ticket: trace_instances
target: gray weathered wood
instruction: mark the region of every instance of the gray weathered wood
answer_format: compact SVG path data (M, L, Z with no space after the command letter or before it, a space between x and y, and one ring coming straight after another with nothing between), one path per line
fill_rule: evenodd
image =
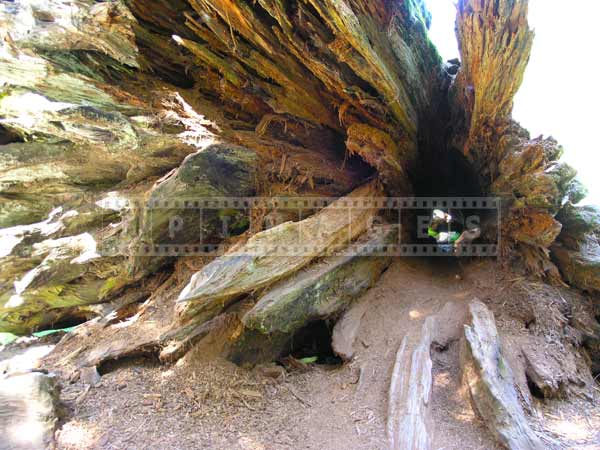
M544 446L529 424L518 398L512 370L502 353L502 349L493 314L482 302L475 300L470 305L470 324L465 326L463 346L461 350L461 360L463 381L468 390L474 407L496 438L510 450L543 450Z
M412 352L407 349L409 337L404 338L397 353L390 385L388 401L388 414L387 431L390 450L428 450L431 446L431 432L428 428L429 416L429 404L431 396L432 382L432 363L430 355L430 351L436 320L434 316L430 316L424 322L419 339Z
M353 357L355 352L354 345L359 329L361 321L368 308L368 303L362 301L352 305L349 309L344 312L334 327L332 335L332 348L337 355L346 361L350 361Z
M59 390L57 382L54 376L38 372L13 374L0 380L0 447L4 450L36 450L52 448L54 440L54 433L58 420L59 403L58 402Z

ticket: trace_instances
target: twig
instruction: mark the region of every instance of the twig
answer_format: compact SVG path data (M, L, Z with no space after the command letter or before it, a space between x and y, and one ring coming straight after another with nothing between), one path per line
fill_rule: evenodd
M250 406L242 396L239 396L240 399L247 408L252 411L257 411L257 409Z
M126 442L132 439L140 430L148 421L148 419L145 419L135 431L129 433L129 436L122 440L125 442Z
M313 405L305 399L300 396L290 387L286 385L284 385L294 397L304 404L310 407L314 406Z

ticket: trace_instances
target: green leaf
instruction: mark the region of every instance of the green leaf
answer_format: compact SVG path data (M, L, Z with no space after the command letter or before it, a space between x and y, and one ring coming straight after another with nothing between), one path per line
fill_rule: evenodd
M38 337L42 337L53 334L61 332L67 333L70 332L76 328L74 327L69 327L67 328L58 329L52 330L46 330L38 332L33 333L33 336Z
M304 364L310 364L315 363L318 359L317 355L312 357L307 357L299 359L300 362Z

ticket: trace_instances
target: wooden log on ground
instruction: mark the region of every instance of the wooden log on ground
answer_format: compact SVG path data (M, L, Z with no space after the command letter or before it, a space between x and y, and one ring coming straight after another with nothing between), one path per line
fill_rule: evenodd
M327 280L327 268L337 276L331 277L331 283L350 286L349 292L357 295L372 285L389 263L388 257L356 257L335 256L336 252L342 251L358 235L364 233L376 215L378 208L367 203L380 192L374 183L357 189L350 196L340 199L304 221L286 223L258 234L229 255L218 258L191 277L192 281L184 289L185 275L173 276L141 307L134 320L129 321L126 328L121 325L113 327L101 320L84 326L95 339L78 336L85 341L77 348L63 346L65 360L75 367L98 365L104 361L128 355L160 349L161 360L172 360L182 356L195 342L222 327L223 321L217 316L242 297L255 293L260 295L284 278L291 277L319 257L334 253L320 266L311 272ZM355 297L341 289L338 296L334 290L325 290L323 294L323 307L307 304L306 309L297 316L296 324L301 327L305 321L320 315L337 314ZM279 252L271 247L280 245L305 242L309 250L300 256L278 256ZM206 277L205 284L198 284L198 305L195 301L174 303L173 298L190 290L190 286L199 276ZM263 339L268 357L277 356L267 335L257 331L259 339ZM378 244L387 243L392 234L381 233L373 237ZM255 256L257 242L265 246L271 253ZM348 210L348 206L360 200L361 208ZM294 327L288 327L282 334L287 340ZM244 328L240 316L236 319L240 330ZM357 284L352 279L356 275L362 282ZM299 296L303 290L295 290ZM305 288L311 289L310 282ZM183 274L190 273L188 268Z
M189 283L181 293L178 300L178 313L183 323L191 320L201 323L214 317L228 305L248 293L264 288L301 269L317 257L335 252L365 232L376 215L379 208L372 205L355 209L350 207L352 200L366 201L381 194L381 190L372 182L353 191L349 196L339 199L313 216L300 222L289 222L253 236L247 243L212 262L192 277ZM293 249L300 249L299 254Z
M398 231L388 227L381 235L366 239L362 239L357 242L358 246L364 246L364 250L351 251L346 255L329 257L319 261L289 278L269 288L264 295L259 297L254 307L244 315L243 322L246 326L266 334L276 332L291 333L310 321L333 316L341 311L355 298L372 286L379 276L390 264L392 258L376 253L383 253L384 248L392 244Z
M372 237L366 236L358 241L357 245L365 249L361 251L342 251L342 255L325 258L270 287L264 293L249 310L240 316L244 329L229 353L228 358L237 363L253 363L264 362L276 359L293 340L295 333L310 323L318 320L335 319L357 298L376 283L380 276L391 262L391 257L384 254L384 248L393 243L398 231L388 226Z
M420 336L405 336L397 352L389 389L388 402L387 432L390 450L429 450L431 445L431 434L432 430L428 429L429 425L429 404L432 386L432 363L430 355L430 349L434 335L436 324L436 316L429 316L423 324ZM417 339L416 346L410 339ZM411 346L415 346L411 353Z
M470 324L465 326L463 344L461 350L461 365L463 382L467 389L475 409L495 437L510 450L541 450L546 448L529 424L517 394L512 370L502 353L502 349L493 314L482 302L476 300L470 303Z

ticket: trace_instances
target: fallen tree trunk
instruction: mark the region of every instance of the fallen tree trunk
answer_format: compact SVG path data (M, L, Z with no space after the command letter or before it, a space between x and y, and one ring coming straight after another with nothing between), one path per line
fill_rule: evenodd
M228 344L220 353L237 361L250 361L254 363L277 357L287 342L299 328L318 318L337 317L351 301L371 286L391 261L385 249L398 236L395 228L382 228L373 236L364 233L372 232L371 223L378 211L374 199L380 192L374 182L357 189L348 196L340 199L303 221L285 223L256 235L228 253L215 259L192 277L190 283L182 290L190 275L190 268L185 269L187 278L174 277L150 298L124 326L123 320L99 319L82 328L63 350L62 358L74 368L99 365L107 360L133 354L159 351L162 361L180 358L192 345L208 335L235 330L235 338L227 338ZM262 345L260 352L250 352L248 345ZM299 237L303 243L295 255L292 246L298 246ZM181 296L194 292L189 300L181 301ZM347 209L357 200L361 207ZM282 241L287 244L282 255ZM256 309L245 307L250 302ZM277 294L287 291L287 297ZM95 336L90 341L83 336ZM180 300L174 302L180 292Z
M382 255L386 246L394 242L395 231L387 230L383 235L368 239L362 239L357 242L357 246L364 247L363 251L351 251L349 255L328 257L301 271L295 276L269 288L266 294L259 297L254 307L243 316L243 322L246 327L268 334L276 332L291 333L313 320L333 316L340 311L353 299L370 287L391 261L390 257Z
M284 175L285 169L262 170L259 177L258 168L265 159L253 150L231 145L215 144L188 156L176 171L158 180L145 198L141 189L122 195L106 196L97 203L95 198L73 199L68 204L73 210L57 213L40 223L6 229L0 232L7 244L3 246L4 268L0 279L5 280L0 287L0 322L7 331L23 333L71 318L90 318L97 314L87 306L112 300L128 286L137 283L171 262L177 254L170 251L179 244L202 248L244 232L252 225L252 206L237 209L217 208L202 210L194 205L203 204L208 198L250 198L256 195L260 185L272 175ZM351 178L356 174L350 167L329 173L330 181L339 189L350 189L356 181ZM311 165L328 159L324 157L314 161L303 161L303 170L311 170ZM295 168L295 157L290 157L286 164ZM19 274L22 279L17 283L12 282ZM80 230L87 233L73 235Z
M244 330L235 341L227 355L229 359L237 363L254 363L271 361L278 358L293 342L295 334L304 327L319 320L335 320L362 294L376 283L383 271L388 267L392 260L385 250L397 237L397 230L389 228L381 230L374 236L369 232L355 243L354 247L342 249L342 256L330 256L318 261L288 278L269 287L264 294L257 297L252 307L246 312L240 313Z
M92 332L88 340L83 333L61 345L78 365L95 365L112 358L143 351L162 352L164 359L175 359L195 343L226 328L247 337L250 329L267 356L277 353L263 338L279 333L282 341L308 320L338 314L364 286L371 286L385 266L385 259L344 258L336 253L364 234L378 207L347 210L338 206L360 197L437 195L500 196L503 200L501 239L504 257L517 260L538 276L562 283L555 261L568 281L587 289L596 289L597 264L582 257L583 247L560 247L565 211L582 197L573 169L559 163L561 148L553 139L533 139L511 119L512 104L530 54L533 35L527 23L527 0L458 0L457 28L462 64L445 66L426 34L431 20L422 0L176 1L119 0L108 2L51 0L42 5L18 0L0 10L0 75L6 83L1 89L0 226L26 227L1 231L9 252L0 263L0 329L23 333L64 320L81 320L101 316L81 329ZM224 257L204 253L202 257L142 256L136 250L158 244L197 244L193 208L121 208L101 213L79 202L81 195L116 198L158 201L171 198L257 195L275 197L336 197L311 210L311 218L286 216L296 221L271 227L279 210L217 209L203 231L211 244L233 244L219 228L226 217L239 244ZM318 304L318 281L341 283L349 296L327 296L325 304ZM346 285L349 267L358 270L359 287ZM100 250L125 243L126 253L106 254ZM56 207L64 207L60 217L44 220ZM179 215L192 227L172 222ZM239 341L234 353L249 348ZM437 183L445 171L450 182ZM461 178L477 178L472 186ZM289 247L307 247L299 253ZM428 191L442 185L441 193ZM106 307L89 306L109 301Z

